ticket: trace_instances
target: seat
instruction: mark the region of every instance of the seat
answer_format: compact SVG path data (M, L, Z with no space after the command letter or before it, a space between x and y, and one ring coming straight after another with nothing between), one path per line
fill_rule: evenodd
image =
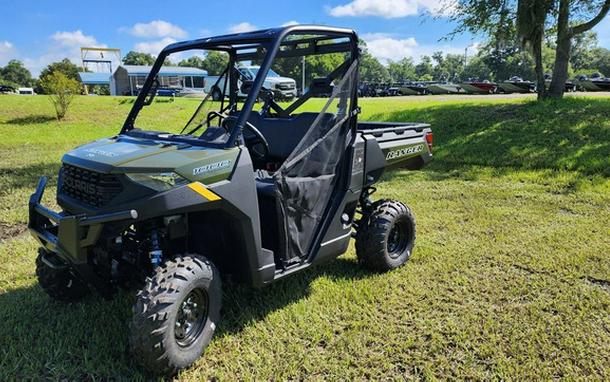
M254 125L265 137L269 145L269 156L273 159L282 162L291 154L309 130L313 123L320 114L313 112L306 112L286 118L268 117L261 116L259 113L252 112L249 117L248 121ZM323 123L336 117L331 113L326 113L322 115Z

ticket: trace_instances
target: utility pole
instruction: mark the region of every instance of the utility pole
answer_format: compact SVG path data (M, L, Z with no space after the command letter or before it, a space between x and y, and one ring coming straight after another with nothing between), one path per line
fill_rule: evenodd
M305 72L305 56L303 56L302 59L302 94L306 93L305 92L305 77L306 79Z

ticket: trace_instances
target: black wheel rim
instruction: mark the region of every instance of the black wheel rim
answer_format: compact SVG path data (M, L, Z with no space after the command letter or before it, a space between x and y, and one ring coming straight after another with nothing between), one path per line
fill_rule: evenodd
M208 296L206 291L200 288L196 288L189 293L180 304L175 322L174 331L176 341L180 347L187 347L194 343L201 334L205 326L208 315Z
M387 241L387 251L389 255L393 260L399 257L404 253L407 248L409 243L410 238L409 228L405 222L400 221L395 223L389 233Z

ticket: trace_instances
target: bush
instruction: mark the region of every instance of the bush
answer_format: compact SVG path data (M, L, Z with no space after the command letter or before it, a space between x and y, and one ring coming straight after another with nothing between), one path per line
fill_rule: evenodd
M56 71L41 78L40 85L48 95L55 109L58 121L64 118L75 94L80 94L81 86L79 82L66 76L66 75L58 71Z

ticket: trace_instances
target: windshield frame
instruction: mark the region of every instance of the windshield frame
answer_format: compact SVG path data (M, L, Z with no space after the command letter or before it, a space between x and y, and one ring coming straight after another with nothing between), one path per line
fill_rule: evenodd
M156 60L121 129L120 134L125 134L136 128L134 124L139 112L145 104L146 96L150 91L161 68L167 56L171 54L192 50L214 50L228 53L229 57L228 69L233 68L240 57L251 55L248 50L254 48L265 48L265 54L251 88L242 107L235 124L230 132L230 136L224 144L216 144L200 140L197 145L228 148L236 146L239 133L244 127L254 107L265 80L275 58L280 50L280 46L291 43L284 41L285 37L291 34L311 34L324 35L324 39L349 38L349 50L351 54L351 60L359 59L358 37L354 30L314 25L295 25L285 27L258 31L220 36L176 43L169 45L161 51ZM238 79L234 70L229 70L229 105L237 101L238 91ZM193 137L173 135L171 140L192 143L197 139ZM354 110L358 107L356 93L355 91L351 105Z

